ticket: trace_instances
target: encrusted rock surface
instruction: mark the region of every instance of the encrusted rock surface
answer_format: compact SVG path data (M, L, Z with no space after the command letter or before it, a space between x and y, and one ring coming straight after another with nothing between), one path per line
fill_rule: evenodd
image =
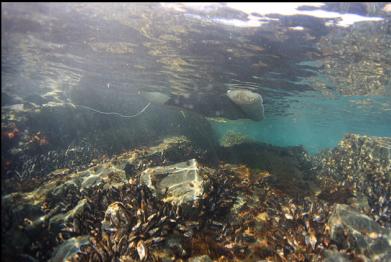
M15 240L14 247L20 252L45 233L44 229L46 225L50 228L51 233L55 234L61 231L65 224L72 223L75 218L88 211L91 204L87 200L82 198L83 194L97 187L101 187L106 190L117 190L124 186L138 172L148 167L170 163L182 159L188 159L196 156L200 153L189 140L184 137L173 137L163 140L160 144L147 148L140 148L118 155L111 159L92 161L89 168L78 172L72 172L68 169L62 169L56 170L41 178L40 186L29 192L17 192L2 196L2 217L9 226L2 236ZM126 167L132 167L130 172L126 172Z
M229 130L231 131L227 131L227 133L220 139L219 144L224 147L228 147L244 143L248 142L252 142L251 141L247 136L242 133L240 133L233 131Z
M204 190L203 179L200 173L199 165L195 159L191 159L187 161L178 163L173 165L149 168L143 171L140 177L141 182L145 184L149 187L156 193L161 196L165 202L169 202L175 205L188 206L193 204L195 200L203 194Z
M344 254L342 254L337 251L330 250L326 250L324 253L324 262L348 262L350 261L348 257Z
M381 183L388 175L389 141L384 138L349 135L336 148L313 159L313 168L309 158L301 148L281 148L263 144L243 144L220 148L221 163L215 166L207 164L205 152L194 150L193 143L183 137L167 138L156 146L137 148L112 157L93 161L88 168L77 172L66 169L57 170L42 178L40 186L29 192L12 193L2 197L2 240L8 240L1 246L8 259L15 261L24 258L58 261L65 259L80 261L142 260L146 261L156 258L166 262L178 259L231 261L238 260L275 260L302 261L376 259L387 261L390 256L390 230L386 217L378 214L387 212L387 184ZM293 189L318 183L322 191L319 195L316 191L303 188L300 193ZM382 198L377 203L368 192L376 192ZM350 187L351 181L371 188ZM235 149L237 154L244 152L241 159L235 159ZM335 203L336 197L349 205ZM283 162L284 169L277 166ZM376 209L374 203L383 209Z
M208 121L200 115L190 112L183 113L169 108L151 105L147 111L143 113L142 118L124 119L120 117L113 117L104 115L79 107L65 103L54 106L43 105L33 110L20 112L9 108L2 113L2 160L8 164L2 166L2 179L12 178L14 184L23 184L26 178L44 176L57 169L67 168L75 171L85 169L93 159L99 159L105 155L114 155L134 147L143 145L152 146L158 141L171 136L184 136L192 141L194 154L204 155L205 151L210 152L209 156L213 156L213 147L216 142L212 130ZM10 183L2 183L2 190L8 192L26 189L28 185L23 185L19 187L8 186ZM138 100L131 105L130 111L136 111L148 102ZM39 183L30 183L30 189L36 187ZM109 101L101 101L103 105ZM18 118L9 118L14 115ZM94 106L99 108L100 104Z
M318 156L317 162L317 172L322 190L320 197L322 198L341 203L350 203L360 208L382 225L391 226L391 148L391 138L383 137L372 137L353 134L347 134L337 147Z
M64 242L55 249L53 257L48 261L51 262L58 262L67 261L71 258L76 254L81 251L81 247L82 247L89 244L89 237L87 236L80 236L78 237L70 238Z
M391 230L382 227L371 218L353 209L347 205L341 204L337 204L328 221L331 230L330 231L331 238L337 245L340 249L354 249L358 254L363 254L374 261L386 261L385 258L391 256Z
M115 231L118 229L125 230L129 225L131 220L129 212L127 211L127 207L126 207L120 202L115 202L110 204L105 212L104 219L101 223L102 227L102 230Z

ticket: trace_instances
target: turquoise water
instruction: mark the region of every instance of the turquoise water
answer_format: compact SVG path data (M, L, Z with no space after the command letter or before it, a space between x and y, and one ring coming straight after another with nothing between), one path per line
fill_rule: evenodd
M308 92L298 97L291 97L284 99L289 106L284 116L272 115L266 115L264 120L260 122L256 122L245 120L227 121L223 122L215 121L211 121L213 127L220 138L228 132L237 132L253 140L280 146L292 146L303 145L307 151L313 154L318 152L323 149L334 147L343 137L347 133L356 133L364 135L381 136L391 136L391 101L386 97L379 97L341 96L333 98L325 98L312 92Z

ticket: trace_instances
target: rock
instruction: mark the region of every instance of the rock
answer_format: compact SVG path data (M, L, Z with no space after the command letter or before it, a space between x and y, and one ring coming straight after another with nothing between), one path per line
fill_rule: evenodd
M201 176L197 161L192 159L187 161L168 166L149 168L142 172L140 179L141 183L143 183L153 190L157 196L161 197L163 201L171 203L175 205L180 205L184 208L185 207L189 208L198 197L202 195L204 188L203 180ZM182 211L186 212L186 208Z
M108 162L97 165L84 171L67 174L62 171L52 173L44 183L33 191L24 193L22 192L9 194L2 197L2 208L9 211L9 216L12 221L11 226L5 231L4 235L16 242L11 246L20 252L34 241L38 241L48 234L48 227L54 236L58 233L66 222L70 222L76 216L82 213L88 205L86 199L78 199L77 196L81 191L99 184L104 183L108 187L118 188L127 182L123 169L126 163L127 159L124 155L122 160L115 163ZM50 212L44 213L41 207L48 204L50 202ZM61 211L65 205L67 210ZM49 227L43 226L48 223ZM71 199L76 197L74 201Z
M188 254L184 247L186 243L184 241L183 237L175 234L171 235L166 239L166 245L170 250L171 248L172 252L178 256L185 256Z
M111 204L110 204L107 209L105 213L104 219L101 224L102 226L102 230L106 230L112 232L112 231L116 231L118 228L122 230L126 230L129 226L131 222L131 217L126 208L121 202L115 202Z
M192 262L212 262L212 259L207 255L201 255L203 256L198 256L189 258L189 260L187 261Z
M264 109L262 96L260 94L244 89L237 89L235 90L229 90L227 91L227 95L231 101L237 105L249 118L255 121L259 121L263 119L264 117Z
M50 218L49 221L50 226L52 229L57 228L57 230L60 230L61 226L62 225L67 222L72 218L76 217L76 216L81 214L85 210L88 205L86 199L81 199L75 207L64 214L65 213L60 213Z
M170 98L171 97L163 93L159 92L149 92L143 91L142 93L141 91L141 96L142 96L148 100L149 101L153 103L162 105L166 103Z
M56 248L51 259L48 260L51 262L55 262L70 261L70 260L76 253L80 252L80 248L83 246L87 245L90 243L89 238L88 236L80 236L78 237L74 237L67 240L60 245Z
M124 170L127 178L130 178L134 173L136 169L137 168L133 165L129 163L126 163Z
M1 94L2 100L2 107L9 106L9 105L18 104L23 102L23 99L12 94L7 94L7 92L3 92L2 90Z
M42 231L42 229L40 219L44 214L39 206L33 204L25 201L23 193L13 193L8 195L3 196L1 206L2 204L2 239L6 239L6 245L13 247L11 252L7 247L5 251L7 253L22 253L32 242L31 236L35 236ZM26 226L26 230L20 226L22 225ZM24 219L28 217L28 221Z
M353 248L357 253L361 253L373 260L377 260L389 255L391 248L390 244L391 242L391 230L382 227L372 219L366 215L362 214L345 204L337 204L328 221L328 223L331 229L330 235L332 240L335 241L339 248Z
M103 190L117 190L129 182L126 172L131 173L131 177L135 179L143 169L153 166L160 165L161 167L150 168L149 170L159 170L163 172L169 172L168 176L159 178L160 193L166 186L170 187L169 194L165 196L165 200L185 206L184 213L191 214L191 207L195 198L203 192L203 183L197 161L191 157L189 161L182 162L174 160L187 160L189 156L195 156L202 153L194 149L194 144L184 137L172 137L164 140L159 145L143 148L139 148L117 155L111 159L105 159L100 162L92 164L89 168L76 172L66 169L60 169L52 171L41 180L38 187L29 192L20 192L7 194L2 197L2 209L8 212L2 212L2 221L4 217L4 235L13 246L7 245L6 249L13 250L8 253L22 253L31 246L32 242L39 241L48 235L55 236L66 226L80 222L83 217L90 203L82 196L98 185ZM102 224L104 230L111 231L115 228L125 228L129 225L124 208L119 203L114 202L107 208ZM178 163L173 165L161 166L167 163Z
M368 202L368 198L364 195L360 193L357 193L357 195L348 200L348 204L352 207L358 210L362 210L366 213L369 214L371 209Z
M230 147L238 144L247 143L251 142L251 139L246 136L245 134L229 130L223 135L219 141L220 145L223 147Z
M319 164L316 172L318 176L324 196L331 196L330 192L336 195L344 190L347 193L344 197L340 196L334 198L336 203L350 203L352 207L357 207L368 215L374 216L376 221L382 225L387 227L391 226L391 191L391 138L385 137L373 137L354 134L347 134L336 148L325 152L317 156Z
M85 190L104 183L104 188L119 188L129 181L125 172L135 174L142 168L155 164L161 164L165 159L169 162L195 155L194 144L184 137L172 137L164 140L159 144L150 148L137 149L121 154L105 162L99 164L95 164L89 168L78 172L72 172L68 169L60 169L52 171L46 176L46 180L38 187L31 191L25 193L21 192L9 194L2 197L2 206L7 210L11 210L13 226L10 232L11 235L17 233L11 233L19 230L17 226L23 224L25 217L33 222L27 227L29 234L35 237L42 231L41 223L48 222L55 233L64 222L70 221L76 214L80 214L86 206L87 202L85 199L79 199L68 208L66 212L61 212L61 208L56 208L61 201L65 204L70 204L70 200L65 197L78 195ZM46 214L40 208L46 202L51 203L50 213ZM189 175L193 174L189 171Z
M5 159L13 159L12 171L16 171L24 177L40 177L45 176L55 169L66 168L77 170L83 169L89 165L92 159L99 158L105 155L117 154L132 147L150 145L171 136L186 136L196 148L192 152L193 156L202 155L206 152L212 155L216 141L213 129L205 118L198 114L174 110L165 106L152 105L138 117L130 118L112 117L66 103L53 106L43 105L33 110L27 109L26 104L14 105L14 110L8 109L2 115L3 125L16 124L21 133L5 144L3 155ZM127 104L130 108L118 108L118 112L125 114L131 114L138 111L149 102L139 98ZM101 111L112 110L106 97L102 97L102 104L88 105ZM8 182L1 186L10 192L18 190ZM38 131L45 137L40 140L31 140ZM24 111L14 111L20 107ZM86 96L90 97L91 93L87 91ZM217 156L213 160L217 163ZM212 157L206 158L211 161ZM80 103L85 100L81 99Z
M385 137L377 137L363 136L355 134L349 134L344 137L344 139L340 142L337 150L343 151L349 157L353 160L344 168L347 169L350 167L353 168L358 172L363 175L369 171L376 173L382 174L391 178L391 138Z
M306 151L301 147L279 147L263 143L254 143L246 142L244 143L236 144L229 147L219 147L218 150L219 160L227 163L243 165L243 164L252 169L267 170L272 176L267 179L272 179L275 186L276 186L281 190L289 194L294 195L300 194L305 195L311 194L313 190L309 183L309 179L307 179L311 174L311 164L306 158Z
M165 138L162 142L155 146L148 148L139 159L144 161L149 160L156 162L156 160L164 161L164 163L168 163L173 164L179 162L185 161L189 159L198 157L200 152L198 152L197 148L194 143L190 141L190 140L183 136L176 137L169 137Z
M324 254L324 262L348 262L350 261L347 255L344 254L337 251L329 250L325 250Z
M214 143L214 133L208 121L200 115L196 114L186 113L186 118L179 110L173 110L169 107L152 104L141 114L137 117L131 118L125 118L117 116L113 117L98 113L98 111L104 112L109 110L116 111L120 114L131 115L135 114L148 104L148 101L141 98L141 97L136 100L127 101L125 109L124 104L116 109L114 104L108 107L110 102L107 96L91 98L91 94L87 89L81 94L79 93L75 94L76 99L73 100L74 105L65 103L52 106L43 106L33 112L26 113L27 120L22 124L34 130L39 130L47 135L52 147L63 148L67 146L74 141L82 138L81 134L89 134L89 141L96 141L95 147L100 150L112 153L117 153L132 146L147 145L152 141L157 141L169 136L179 136L183 135L189 138L196 144L202 147L210 148L209 142ZM88 96L90 101L95 101L95 104L83 104L86 100L81 97ZM115 104L119 101L111 101ZM95 130L100 130L100 132L95 132Z

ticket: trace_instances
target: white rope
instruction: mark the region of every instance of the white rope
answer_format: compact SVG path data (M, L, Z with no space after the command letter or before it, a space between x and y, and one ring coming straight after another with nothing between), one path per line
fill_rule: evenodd
M150 106L151 102L149 102L142 110L137 113L133 115L125 115L115 112L103 112L92 108L87 106L82 105L78 105L74 104L75 106L83 108L100 114L109 115L116 115L123 118L131 118L139 116L141 114Z

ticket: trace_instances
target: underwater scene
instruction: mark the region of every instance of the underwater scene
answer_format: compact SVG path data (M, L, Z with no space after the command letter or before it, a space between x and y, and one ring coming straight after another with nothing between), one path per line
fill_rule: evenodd
M1 261L164 261L217 262L230 261L391 261L391 3L311 3L76 3L9 3L1 3Z

